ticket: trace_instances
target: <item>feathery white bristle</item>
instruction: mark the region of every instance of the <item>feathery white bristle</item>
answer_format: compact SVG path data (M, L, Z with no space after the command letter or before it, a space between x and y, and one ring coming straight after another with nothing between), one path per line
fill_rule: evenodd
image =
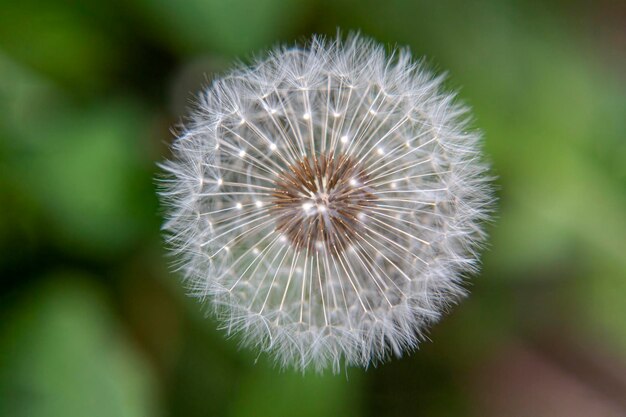
M382 46L356 35L345 40L328 41L315 37L306 49L290 48L277 49L251 67L235 69L201 94L194 118L174 144L174 158L163 165L169 175L161 195L168 207L167 238L193 296L210 300L227 332L241 334L245 343L271 353L282 366L339 370L341 363L364 366L414 348L432 323L465 293L461 283L466 273L477 271L477 250L486 237L481 225L490 215L491 191L486 165L481 161L479 132L468 131L467 110L441 89L442 78L432 75L403 48L388 57Z

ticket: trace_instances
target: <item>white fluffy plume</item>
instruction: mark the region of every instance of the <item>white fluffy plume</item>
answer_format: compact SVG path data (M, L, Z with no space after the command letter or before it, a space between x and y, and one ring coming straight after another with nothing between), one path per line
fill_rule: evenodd
M465 274L477 270L477 249L485 238L481 225L490 217L491 187L480 153L480 134L467 128L467 110L441 89L442 77L433 76L404 49L387 54L382 46L357 35L344 40L328 41L315 37L306 48L279 48L250 67L236 69L216 81L202 93L191 121L173 144L173 159L162 165L168 174L161 195L167 207L166 237L192 294L210 302L227 332L241 334L244 343L270 353L282 366L339 370L342 363L363 366L414 348L430 325L465 292L461 284Z

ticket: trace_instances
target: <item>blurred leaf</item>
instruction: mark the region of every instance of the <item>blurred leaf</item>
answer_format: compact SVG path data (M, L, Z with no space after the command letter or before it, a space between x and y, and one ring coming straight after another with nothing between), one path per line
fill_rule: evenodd
M68 109L51 120L40 120L30 126L20 145L20 149L11 156L10 162L13 167L14 180L42 211L42 216L49 221L57 239L64 245L83 251L105 255L125 249L141 233L157 221L150 175L152 168L145 165L151 162L145 157L147 142L143 140L147 132L142 131L146 123L145 115L140 107L129 101L119 100L84 110Z
M9 202L7 213L38 212L37 233L41 237L52 231L53 239L77 253L77 249L100 256L115 253L125 248L147 227L157 222L152 180L153 167L146 127L148 119L143 107L133 100L125 99L110 100L81 108L76 107L58 88L32 71L0 55L0 68L8 77L0 77L0 153L3 157L0 166L0 181L7 185L0 190L0 199ZM0 222L0 232L10 230L19 219L5 217ZM20 207L11 207L18 201Z
M586 279L578 280L576 288L580 302L579 309L584 325L584 333L595 340L602 340L607 345L612 347L622 355L626 355L626 304L623 299L626 292L626 277L623 268L613 264L598 264L596 265L589 265L592 269Z
M50 117L66 105L61 93L55 86L0 53L0 126L0 206L3 214L0 218L0 268L9 267L24 274L26 268L21 263L35 251L41 232L41 227L36 209L15 179L14 167L12 163L17 153L23 146L22 138L34 124L33 120L37 115L45 114ZM4 270L0 279L2 283L22 281L23 276Z
M248 54L271 44L295 31L304 15L311 6L310 2L305 3L298 0L191 0L176 2L165 0L133 0L137 7L137 13L143 18L148 19L156 36L163 38L177 48L187 52L212 50L225 54Z
M59 88L51 82L25 66L17 63L12 59L0 52L0 94L0 152L12 146L9 135L19 133L23 133L28 127L32 126L33 118L43 114L50 114L51 109L55 111L67 104Z
M362 415L358 402L358 393L361 387L361 374L352 373L349 381L344 374L334 375L326 374L322 376L313 374L302 375L291 371L281 372L271 367L260 365L255 368L241 386L239 397L233 406L231 416L236 417L289 416L312 417L330 417L337 416L346 417Z
M146 365L126 340L114 318L108 310L99 289L83 278L66 274L52 276L41 285L24 294L22 302L9 312L11 321L4 321L0 339L0 415L10 417L30 416L47 417L107 417L136 417L153 415L155 396L152 377Z
M64 84L84 88L99 87L120 60L119 52L105 32L96 24L94 16L81 10L80 6L70 1L23 0L18 2L3 2L0 17L0 48L18 60Z

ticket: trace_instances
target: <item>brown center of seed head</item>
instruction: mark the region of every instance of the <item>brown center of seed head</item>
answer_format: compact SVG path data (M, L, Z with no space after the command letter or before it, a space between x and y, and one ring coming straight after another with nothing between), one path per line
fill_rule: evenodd
M325 250L332 255L339 254L349 246L356 243L364 232L363 223L366 219L366 212L376 198L372 189L368 184L368 175L358 162L346 155L335 155L333 152L312 157L307 156L287 168L276 180L269 211L275 218L277 231L285 236L296 249Z

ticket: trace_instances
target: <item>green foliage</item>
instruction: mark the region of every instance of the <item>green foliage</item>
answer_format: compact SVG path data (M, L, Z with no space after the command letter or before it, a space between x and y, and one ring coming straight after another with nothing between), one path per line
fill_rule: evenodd
M228 55L242 54L247 56L263 47L267 47L284 38L296 29L305 12L312 6L297 0L234 0L230 1L210 0L189 0L182 8L180 3L164 0L132 0L141 17L145 20L155 34L176 49L186 53L201 53L208 50Z
M154 415L154 382L144 360L137 353L107 305L100 288L84 277L73 274L57 274L46 277L42 283L31 289L29 296L4 314L11 321L4 321L0 338L0 415L7 416L74 417L90 416L99 417L137 417Z
M236 417L270 416L274 415L285 416L297 415L303 417L326 416L343 416L347 417L362 415L356 396L357 388L361 385L362 375L352 375L348 381L345 375L313 375L305 376L293 372L277 373L275 369L259 366L247 376L239 388L246 394L239 397L232 409L231 416Z
M2 1L0 17L0 48L36 70L66 85L73 85L83 89L100 87L115 67L119 57L119 50L115 47L116 40L101 27L96 24L97 20L72 2L23 0L18 2Z

